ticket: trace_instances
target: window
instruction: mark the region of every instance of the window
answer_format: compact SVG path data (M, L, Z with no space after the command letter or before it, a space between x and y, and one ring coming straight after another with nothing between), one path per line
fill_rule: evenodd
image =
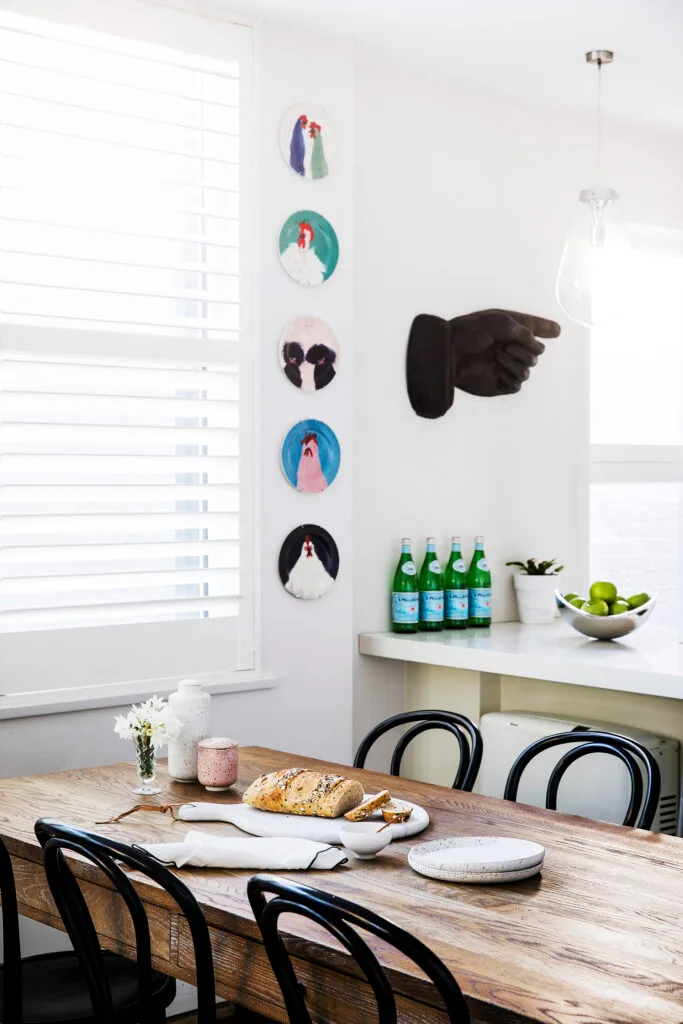
M591 331L591 425L592 461L591 512L591 579L612 579L621 591L659 593L658 624L679 625L681 490L683 467L683 234L635 225L630 226L634 249L630 256L629 323Z
M7 694L100 686L114 692L142 680L161 689L184 673L219 682L233 669L254 669L252 457L249 257L244 243L249 159L250 29L221 20L138 0L102 0L97 4L0 0L0 690Z

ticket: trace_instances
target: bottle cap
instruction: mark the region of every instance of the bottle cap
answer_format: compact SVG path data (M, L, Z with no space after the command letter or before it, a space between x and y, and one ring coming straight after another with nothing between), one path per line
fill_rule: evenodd
M408 537L403 537L401 543L405 546L409 546L411 543L411 539Z
M452 544L460 544L460 536L455 536L454 534L451 539Z
M435 538L432 536L428 536L426 539L426 543L429 544L435 544Z
M475 543L483 543L484 539L483 535L479 535L475 537Z

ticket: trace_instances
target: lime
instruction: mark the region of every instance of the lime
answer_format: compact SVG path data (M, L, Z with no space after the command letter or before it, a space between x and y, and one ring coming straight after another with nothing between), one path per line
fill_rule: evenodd
M570 602L571 602L579 596L578 594L571 592L572 593L567 593L563 595L565 601Z
M599 581L592 584L590 588L590 597L591 601L601 600L610 603L614 602L617 598L617 590L613 583Z
M585 602L583 598L577 596L572 598L569 602L574 607L581 609Z
M611 604L609 610L609 615L618 615L630 611L631 609L628 602L621 600L617 600Z
M609 615L609 606L605 600L595 599L590 601L586 601L581 605L582 610L588 612L593 615L600 616L605 616Z
M631 609L635 609L641 606L651 599L646 592L642 592L631 597L626 600Z

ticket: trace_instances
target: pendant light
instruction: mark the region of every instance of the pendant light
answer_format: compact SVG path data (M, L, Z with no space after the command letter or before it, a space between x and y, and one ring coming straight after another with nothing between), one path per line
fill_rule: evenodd
M602 134L601 101L602 67L613 62L614 54L608 50L593 50L585 54L586 61L597 67L597 155L594 187L580 191L573 224L566 241L557 279L556 292L560 307L572 320L589 327L615 321L624 295L618 279L624 275L629 245L627 236L619 215L618 194L614 189L604 186L601 178Z

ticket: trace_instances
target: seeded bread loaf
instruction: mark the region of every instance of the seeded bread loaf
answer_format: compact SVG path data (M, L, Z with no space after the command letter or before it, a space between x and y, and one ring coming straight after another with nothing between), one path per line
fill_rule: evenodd
M292 768L262 775L251 784L243 795L244 802L258 809L275 812L332 818L337 818L363 801L364 791L360 782L336 775L299 768Z

